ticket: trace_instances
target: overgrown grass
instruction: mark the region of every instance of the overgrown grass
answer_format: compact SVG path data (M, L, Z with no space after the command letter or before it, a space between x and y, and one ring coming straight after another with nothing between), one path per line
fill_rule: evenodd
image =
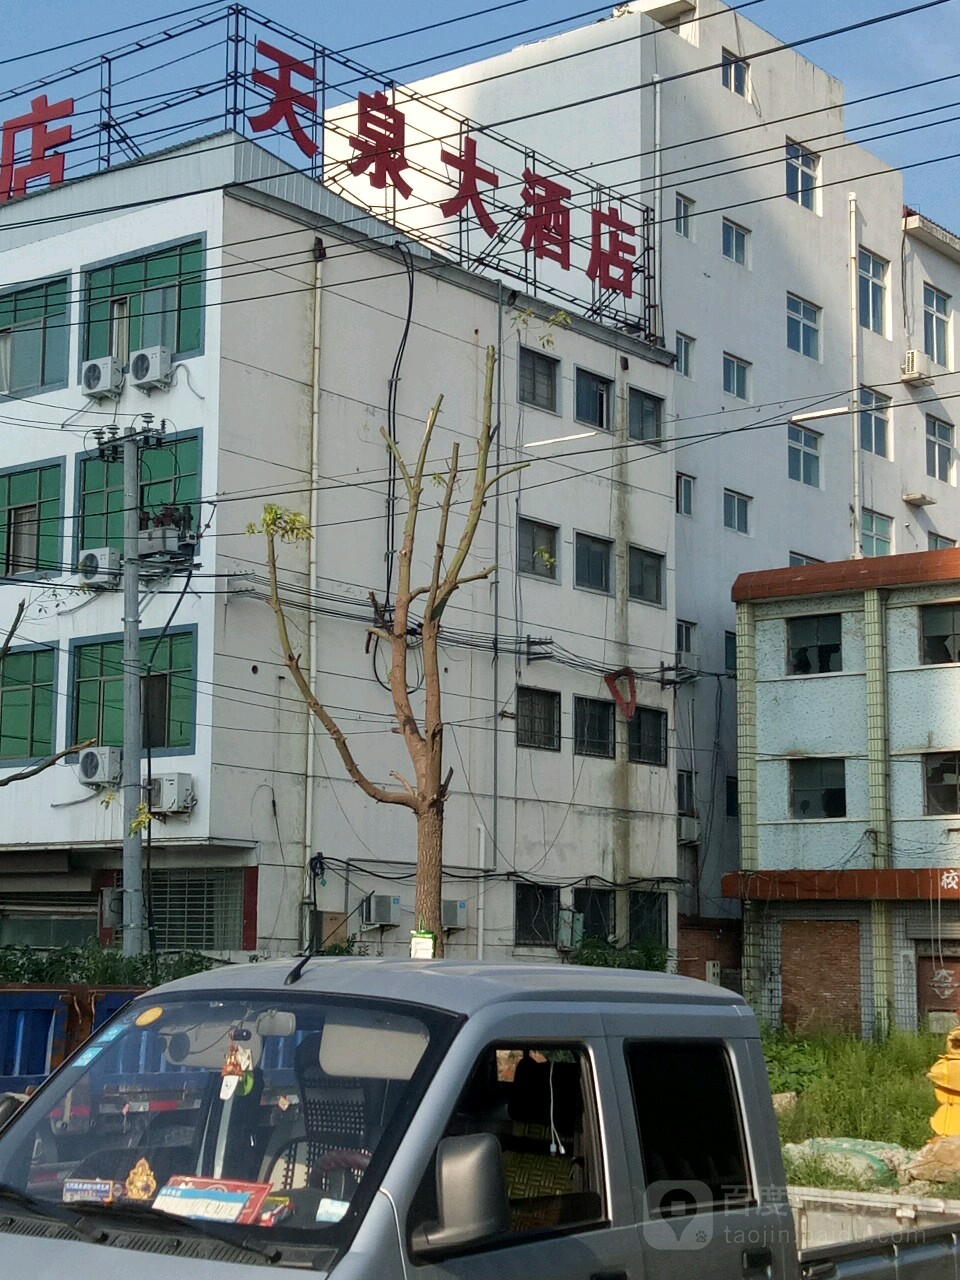
M791 1185L837 1190L874 1192L881 1187L896 1188L897 1178L893 1170L881 1177L849 1171L841 1171L829 1157L816 1154L796 1156L784 1152L784 1163L787 1181Z
M853 1037L830 1033L802 1039L779 1034L764 1037L773 1090L798 1089L799 1097L796 1105L783 1111L779 1118L781 1138L783 1142L800 1142L811 1137L844 1137L897 1143L910 1149L919 1149L933 1136L928 1122L936 1106L932 1085L924 1076L944 1048L943 1036L899 1033L882 1042L863 1041Z

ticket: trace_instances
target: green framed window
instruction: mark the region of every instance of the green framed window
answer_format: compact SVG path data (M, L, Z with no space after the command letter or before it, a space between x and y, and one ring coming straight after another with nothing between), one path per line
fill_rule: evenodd
M143 743L155 749L192 748L194 740L194 694L196 675L195 635L192 631L167 635L160 642L149 675L142 676ZM73 740L79 742L92 739L101 745L121 746L123 739L123 642L119 640L78 645L74 651L73 700ZM141 638L141 670L145 669L157 642L155 636Z
M4 576L60 569L62 561L62 531L61 510L62 466L57 462L27 469L0 473L0 570Z
M0 665L0 759L20 759L50 756L53 750L54 716L54 688L56 657L56 649L12 649Z
M68 284L66 277L4 295L0 299L0 395L26 396L43 388L67 384L68 344L69 326L67 312Z
M197 529L200 476L200 435L189 435L170 440L159 448L145 451L141 454L141 478L140 499L142 515L156 515L166 506L191 507L193 529ZM123 465L121 460L107 462L93 454L81 460L79 482L80 518L79 522L80 546L85 548L110 546L122 551L123 531Z
M133 259L129 259L90 271L87 276L87 297L84 359L94 359L114 354L125 366L132 351L151 346L166 346L173 355L199 351L202 343L203 324L202 295L203 247L199 239Z

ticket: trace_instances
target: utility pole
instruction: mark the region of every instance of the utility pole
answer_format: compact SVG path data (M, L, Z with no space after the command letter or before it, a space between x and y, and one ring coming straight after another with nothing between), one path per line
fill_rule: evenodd
M131 423L122 437L123 489L124 497L123 544L123 687L122 817L123 825L122 867L123 883L123 955L132 956L143 954L145 915L143 885L142 837L137 818L142 796L141 769L142 743L139 599L140 467L141 436Z

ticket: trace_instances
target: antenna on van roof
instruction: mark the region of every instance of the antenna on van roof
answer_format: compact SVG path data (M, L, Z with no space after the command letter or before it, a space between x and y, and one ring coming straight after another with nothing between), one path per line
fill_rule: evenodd
M322 952L328 941L349 917L348 915L344 921L337 925L333 931L320 941L320 945L315 949L311 947L297 962L284 978L284 985L293 985L299 980L309 960ZM365 902L373 896L371 892L363 897L353 911L348 914L352 915L360 910ZM318 860L321 869L323 865L322 855L317 855L317 859L311 859L311 870L313 870L313 863Z

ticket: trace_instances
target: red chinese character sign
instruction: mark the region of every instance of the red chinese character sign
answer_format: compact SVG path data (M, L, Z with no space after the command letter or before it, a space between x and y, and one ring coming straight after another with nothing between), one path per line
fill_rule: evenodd
M297 107L315 117L317 113L317 97L293 86L293 75L312 83L317 81L317 74L307 63L259 39L256 47L257 53L276 63L277 75L255 67L252 73L253 83L270 93L272 99L264 111L256 116L248 116L249 124L255 133L274 129L281 125L286 126L293 140L304 154L311 158L317 155L320 149L306 131L297 113Z
M346 166L355 176L366 172L372 187L383 191L390 182L405 199L412 195L412 189L401 172L409 167L405 152L405 114L391 105L385 93L378 92L371 95L360 92L358 100L358 117L357 134L348 140L358 155Z
M525 216L521 245L526 250L533 250L535 258L554 261L565 271L571 268L571 210L565 202L572 194L571 189L525 168L523 174L525 184L521 194L522 201L532 210Z
M459 187L456 195L440 204L440 210L447 217L458 215L468 207L472 208L480 224L490 237L497 236L497 226L483 202L479 188L480 183L493 188L499 187L500 178L495 172L480 165L477 156L477 143L475 137L465 136L462 154L456 154L441 148L441 160L446 164L460 171Z
M72 98L51 104L45 94L32 100L30 112L6 121L2 127L2 142L0 146L0 203L26 194L32 182L43 179L51 186L64 182L65 156L54 149L67 145L72 139L72 126L67 124L55 129L48 128L51 122L69 117L73 114L74 102ZM21 161L17 156L17 144L19 135L30 132L29 159Z
M635 235L635 227L626 223L613 207L592 211L591 254L586 273L590 279L596 281L600 288L617 291L630 298L633 292L633 268L636 258L636 245L625 239L625 235Z

